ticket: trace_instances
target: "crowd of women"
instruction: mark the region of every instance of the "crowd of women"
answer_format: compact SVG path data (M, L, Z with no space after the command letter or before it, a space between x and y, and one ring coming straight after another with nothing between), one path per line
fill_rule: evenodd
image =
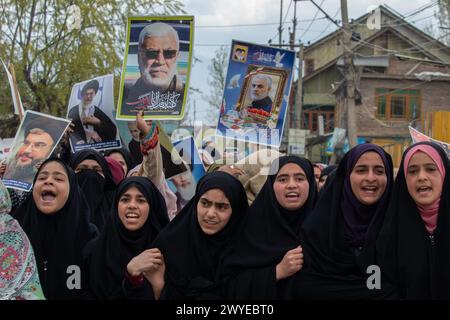
M157 130L137 120L143 130L141 148L145 159L139 169L130 171L131 164L126 150L115 150L105 156L94 150L78 151L70 159L53 157L42 163L35 177L32 192L21 195L0 185L0 299L133 299L157 300L232 299L450 299L450 255L449 158L438 145L427 142L417 143L405 150L398 172L394 178L391 156L378 146L367 143L352 148L332 172L327 172L328 178L319 193L313 166L309 160L295 156L281 156L271 163L260 189L250 202L244 184L226 170L211 171L198 182L195 195L181 211L174 215L174 199L164 179ZM369 270L379 271L378 277L373 278ZM369 285L369 277L379 284Z

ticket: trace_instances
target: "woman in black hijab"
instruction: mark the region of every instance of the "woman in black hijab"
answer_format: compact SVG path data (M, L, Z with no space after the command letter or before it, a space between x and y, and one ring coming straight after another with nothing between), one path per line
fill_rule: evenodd
M116 188L116 184L113 179L109 166L103 156L97 151L91 149L87 149L76 152L73 156L71 164L72 169L76 172L78 183L85 196L91 211L90 221L97 226L100 231L101 231L110 214L114 195L114 191Z
M312 165L310 161L296 156L283 156L273 162L270 171L270 175L251 207L234 244L234 249L225 260L222 271L222 276L228 280L226 297L234 299L283 299L289 297L289 285L291 276L300 270L302 263L302 256L299 235L301 225L313 208L317 194L317 189Z
M377 242L381 270L384 276L398 288L401 299L450 299L450 197L449 178L450 166L448 157L441 147L431 142L420 142L408 148L404 153L394 186L392 196L380 236Z
M348 152L341 161L330 182L323 189L317 205L310 216L303 225L301 234L303 250L305 257L305 264L302 270L296 277L296 288L294 298L319 299L350 299L384 297L390 294L389 287L382 290L369 290L367 286L367 278L371 275L366 273L367 267L376 263L375 244L381 227L393 184L393 171L391 157L381 147L367 143L355 147Z
M85 263L89 272L89 290L92 298L106 300L123 299L128 295L136 298L153 299L154 295L151 284L144 280L148 264L144 266L140 261L147 256L156 256L156 250L147 250L152 248L151 244L161 229L169 223L165 202L163 197L150 180L144 177L132 177L124 180L119 184L113 203L113 214L104 227L99 237L91 242L85 249ZM135 261L139 270L134 277L138 279L136 284L127 280L134 276L126 273L127 266L133 258L138 257Z
M114 149L106 152L104 156L109 156L113 158L115 160L120 163L120 164L124 170L124 174L126 178L129 171L135 167L129 151L124 148L119 148L121 149Z
M223 172L213 172L203 177L198 183L195 196L157 237L153 246L160 249L164 257L165 265L165 273L164 278L165 284L162 295L162 299L200 299L216 299L221 298L221 283L217 273L218 267L227 251L228 245L233 238L248 208L246 193L241 183L235 177Z
M45 297L49 299L76 299L85 296L84 288L81 284L84 270L77 269L82 265L82 251L87 243L98 234L97 228L89 223L89 208L77 183L75 173L60 160L53 157L43 162L34 179L32 193L20 207L13 214L29 238L35 253L40 278Z

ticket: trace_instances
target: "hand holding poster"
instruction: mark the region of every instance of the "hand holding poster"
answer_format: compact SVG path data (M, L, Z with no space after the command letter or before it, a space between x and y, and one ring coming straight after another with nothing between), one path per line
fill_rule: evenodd
M12 150L7 161L7 167L3 179L5 186L11 188L28 191L31 189L34 177L41 163L47 159L52 153L70 123L68 120L47 115L33 111L27 110L20 126L16 134Z
M184 108L189 84L190 63L192 59L193 16L178 16L176 17L134 17L128 19L128 29L126 51L119 94L117 119L133 120L138 110L145 110L147 119L168 119L181 120L185 112Z
M121 145L116 125L114 122L113 112L114 108L113 95L113 75L107 75L105 76L96 78L80 83L75 84L72 89L69 105L67 113L67 118L71 120L74 126L69 135L72 151L73 152L88 148L100 150L105 150L115 148L119 148Z
M220 116L217 128L217 135L232 139L242 140L264 145L269 145L279 148L281 140L292 80L292 71L295 59L295 52L287 50L241 42L233 40Z

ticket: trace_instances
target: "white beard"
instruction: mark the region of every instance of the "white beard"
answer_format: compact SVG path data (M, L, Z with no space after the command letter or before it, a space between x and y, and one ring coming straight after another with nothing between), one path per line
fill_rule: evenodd
M269 95L256 95L258 94L251 93L251 99L254 101L261 100L268 96Z
M176 73L176 65L175 63L171 69L169 69L167 77L163 79L159 78L153 78L150 73L149 69L145 67L139 57L139 67L141 75L142 80L143 79L144 83L148 85L149 86L154 87L161 90L166 90L169 86L173 78Z
M190 200L194 197L195 193L196 185L195 181L192 179L190 184L185 187L181 187L181 186L177 188L177 191L181 198L185 200Z

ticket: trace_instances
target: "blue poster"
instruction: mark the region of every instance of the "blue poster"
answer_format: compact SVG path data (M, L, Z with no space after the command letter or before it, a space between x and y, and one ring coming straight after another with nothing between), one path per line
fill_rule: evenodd
M247 43L233 40L230 55L225 87L216 134L227 139L234 139L279 148L281 141L292 81L292 72L295 60L295 52L283 49Z

